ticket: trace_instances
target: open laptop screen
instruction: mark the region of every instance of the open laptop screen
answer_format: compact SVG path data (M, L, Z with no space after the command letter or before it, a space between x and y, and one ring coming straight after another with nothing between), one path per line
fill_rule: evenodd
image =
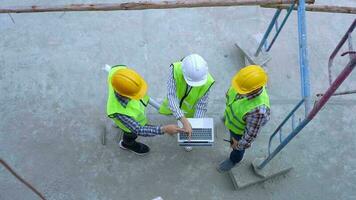
M190 140L188 140L188 135L185 133L179 133L178 136L178 141L179 145L184 146L211 146L214 141L214 129L213 118L188 118L188 120L191 124L192 128L192 136ZM178 125L182 128L182 124L179 121Z

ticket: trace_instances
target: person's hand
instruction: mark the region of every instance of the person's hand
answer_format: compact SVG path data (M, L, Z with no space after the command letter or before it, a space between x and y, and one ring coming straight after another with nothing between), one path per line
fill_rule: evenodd
M188 138L190 141L192 133L192 128L190 123L187 118L183 117L182 116L181 121L183 125L183 128L188 135Z
M161 128L163 132L168 134L170 135L177 134L179 132L184 132L186 131L182 128L181 128L174 124L169 124L171 125L166 125L161 127Z
M238 146L238 142L235 138L231 137L231 148L235 150L235 148L236 150Z

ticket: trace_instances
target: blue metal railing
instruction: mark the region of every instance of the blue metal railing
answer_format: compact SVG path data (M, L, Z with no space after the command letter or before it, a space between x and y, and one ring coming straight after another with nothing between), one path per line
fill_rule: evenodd
M295 123L294 119L295 113L304 103L305 107L305 116L307 116L309 112L310 102L310 89L309 72L309 68L307 54L307 37L306 32L305 9L305 0L300 0L298 6L298 27L299 49L299 63L300 67L301 87L301 94L302 98L296 106L292 110L277 128L274 132L270 137L268 145L268 157L257 167L261 169L278 153L283 148L299 131L303 129L305 125L310 121L302 120L295 128ZM292 131L283 141L282 136L282 128L285 124L292 116ZM280 144L271 152L271 144L273 139L277 134L279 132L279 138ZM293 3L288 10L290 12L294 9L295 3ZM290 13L287 14L283 22L285 23ZM279 33L277 30L277 37ZM275 35L274 41L276 37Z
M301 84L301 95L304 100L305 98L305 117L310 110L311 101L310 100L310 90L309 69L309 64L307 55L307 34L306 30L305 9L305 0L301 0L299 1L298 10L298 24L299 52L299 56Z
M299 107L309 99L304 97L292 110L277 128L274 132L270 137L268 147L268 156L257 168L261 169L265 167L287 144L310 122L334 94L337 89L350 74L356 66L356 55L352 55L349 62L343 70L338 76L331 84L325 93L324 93L319 101L315 103L313 109L309 112L306 111L306 117L295 128L294 121L294 114ZM309 76L308 69L308 65L307 60L303 60L307 56L306 46L302 47L306 44L306 36L307 35L303 35L303 29L305 34L305 27L303 28L303 24L298 26L300 34L300 55L300 59L303 59L300 61L301 69L302 81L310 81L303 76ZM285 139L281 140L282 134L281 132L282 128L285 124L292 116L292 131ZM356 26L356 18L353 23L350 27L348 31L345 35L330 57L333 59L335 54L340 50L341 46L345 43L344 39L348 34L349 36ZM278 132L280 136L280 144L271 152L271 141ZM297 8L299 13L300 10L300 18L298 18L300 23L304 23L302 19L306 17L302 13L305 7L301 6ZM303 4L305 0L300 0L299 3ZM306 95L303 92L302 95Z
M271 143L276 134L279 133L280 143L282 143L282 128L288 120L292 117L292 130L296 129L295 128L294 123L294 119L295 113L298 109L304 102L304 99L302 99L292 110L282 122L276 129L272 135L270 136L268 146L268 153L270 156Z
M278 24L278 19L281 13L281 9L277 9L261 41L254 55L256 58L262 50L262 47L265 45L267 46L266 51L266 52L270 51L270 50L280 33L287 21L296 4L295 0L290 6L288 9L286 14L280 26ZM276 32L270 44L268 45L265 44L267 44L267 40L273 28L273 26L275 26Z
M310 122L327 102L337 89L349 75L356 66L356 57L353 57L349 62L344 69L339 75L337 78L328 89L324 95L322 96L321 100L317 102L311 111L305 119L299 123L299 125L282 141L280 143L274 150L271 154L270 150L270 146L271 144L269 142L269 150L267 158L256 168L262 169L287 145L309 122Z
M281 9L277 9L264 35L256 51L255 56L257 57L261 51L263 46L265 45L268 37L273 28L273 27L277 20L281 12Z

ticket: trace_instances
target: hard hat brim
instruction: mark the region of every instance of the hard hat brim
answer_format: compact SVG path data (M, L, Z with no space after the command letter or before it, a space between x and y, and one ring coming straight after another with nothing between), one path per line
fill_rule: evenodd
M188 80L184 77L185 80L188 85L194 87L198 87L203 85L207 82L208 76L206 75L203 80L199 81L194 81L196 82Z
M233 89L239 94L246 94L250 92L245 90L244 90L239 86L235 80L237 79L238 75L238 73L236 73L233 78L231 82Z
M142 85L139 92L135 95L134 96L124 95L122 95L131 99L138 100L142 99L147 93L148 86L146 82L143 79L142 82L143 80Z
M268 80L268 76L262 67L258 65L249 65L239 70L235 75L231 81L231 84L237 93L244 95L252 92L264 86L266 86ZM246 87L247 86L244 87L241 82L247 81L247 79L251 79L255 80L249 84L253 84Z
M243 94L241 95L247 94L253 91L254 90L250 91L244 90L239 87L239 85L233 82L232 85L233 89L239 94Z
M256 85L256 87L250 89L252 90L248 90L242 89L239 85L235 80L237 79L237 73L233 78L231 82L232 87L233 87L238 94L242 94L243 95L248 94L252 92L261 87L262 87L266 86L267 82L268 79L266 77L266 79L262 84L258 85Z

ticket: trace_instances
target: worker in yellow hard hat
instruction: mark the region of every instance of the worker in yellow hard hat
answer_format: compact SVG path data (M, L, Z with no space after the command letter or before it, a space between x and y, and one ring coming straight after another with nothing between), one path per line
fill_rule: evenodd
M107 114L123 132L123 136L119 143L120 148L131 151L142 156L150 151L148 145L135 141L138 136L150 137L166 133L169 134L174 134L179 131L181 132L185 131L174 124L162 126L157 125L157 126L147 124L148 122L145 111L149 101L149 98L146 93L147 91L147 85L144 79L136 72L134 70L122 65L117 65L109 69L108 82Z
M241 69L233 78L231 82L231 86L226 94L226 106L224 114L224 123L230 133L231 146L232 150L229 157L220 163L216 169L220 172L227 172L243 159L245 149L249 148L254 139L256 138L261 129L261 127L265 125L269 119L270 113L270 108L269 97L265 87L267 83L268 77L263 68L257 65L251 65Z

